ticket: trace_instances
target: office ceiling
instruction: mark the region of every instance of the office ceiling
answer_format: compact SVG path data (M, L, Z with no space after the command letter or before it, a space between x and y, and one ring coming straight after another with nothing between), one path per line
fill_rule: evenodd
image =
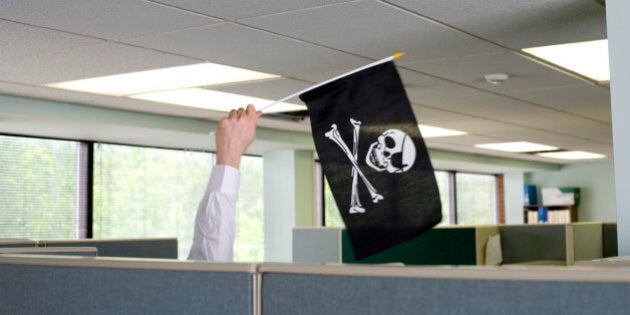
M396 62L419 123L465 131L469 135L426 139L429 148L555 163L568 162L525 154L503 153L476 148L475 144L492 142L527 141L555 146L567 150L580 150L603 154L612 159L612 135L609 87L536 60L523 54L521 48L606 38L605 7L596 0L391 0L387 1L299 0L248 1L244 0L80 0L52 0L48 1L4 0L0 2L0 93L160 114L216 120L225 114L200 109L172 106L145 101L67 91L45 87L49 83L197 63L207 61L282 75L282 79L253 83L225 85L214 89L271 99L277 99L344 72L401 51L407 53ZM310 132L309 122L267 117L261 120L262 126L284 130ZM490 85L482 78L489 73L506 73L511 77L505 84Z

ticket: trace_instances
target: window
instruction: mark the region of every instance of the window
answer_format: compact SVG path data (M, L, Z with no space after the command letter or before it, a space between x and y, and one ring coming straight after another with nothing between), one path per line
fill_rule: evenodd
M77 189L83 179L78 173L78 162L79 142L5 136L0 136L0 238L25 238L40 239L73 238L81 237L85 230L78 218L85 218L85 208L80 207L78 202Z
M459 224L493 224L497 223L497 216L496 193L495 188L497 183L496 179L496 175L467 173L462 172L444 171L435 171L436 180L440 194L443 218L440 225ZM334 198L326 180L324 180L324 225L328 226L343 227L344 225L334 200Z
M100 238L178 237L179 258L185 259L191 246L196 209L205 189L212 165L212 154L208 153L103 144L95 144L94 154L93 215L93 238Z
M451 194L452 178L450 172L440 171L434 171L435 175L437 184L439 190L442 207L442 222L439 224L449 224L452 222L454 213L452 213L454 209L451 209Z
M97 144L94 153L94 199L93 234L95 238L166 237L178 237L179 259L186 259L192 243L195 215L209 178L214 155L210 153L104 144ZM263 212L262 159L254 157L243 157L241 164L242 174L239 198L237 205L237 233L235 243L235 261L259 261L263 259Z
M240 167L241 173L239 193L236 212L237 210L236 224L237 228L234 252L234 260L244 262L260 262L264 260L264 216L263 159L260 157L243 156L241 160Z
M495 188L495 175L462 173L456 173L456 194L457 224L496 224Z
M7 136L0 136L0 238L58 239L87 238L88 210L92 219L91 234L98 238L178 237L179 259L186 259L191 246L196 212L208 181L214 157L212 153L118 145ZM264 260L262 158L245 156L241 161L241 192L237 206L237 232L235 244L235 260L251 262ZM88 187L87 172L93 168L93 187ZM93 166L88 165L88 153L93 145ZM87 202L89 191L93 194L92 203Z
M345 225L339 211L331 190L326 179L324 181L324 218L325 226L334 227L345 227Z

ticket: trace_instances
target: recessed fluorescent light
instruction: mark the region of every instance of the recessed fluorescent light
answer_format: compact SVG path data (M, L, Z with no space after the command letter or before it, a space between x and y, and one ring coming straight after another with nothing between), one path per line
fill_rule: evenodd
M557 65L583 75L597 81L610 81L608 54L608 41L605 39L592 41L563 44L557 45L536 47L523 49L526 52Z
M559 159L567 159L571 160L584 159L596 159L605 157L605 155L582 151L562 151L560 152L551 152L539 153L536 155L547 157Z
M244 107L248 104L254 104L258 109L275 101L259 98L223 92L198 88L188 88L182 89L158 92L147 93L129 96L132 98L184 106L194 107L219 111L228 111L240 107ZM265 113L276 112L285 112L306 110L305 105L300 105L288 103L279 103L264 111Z
M71 81L49 84L47 86L56 88L100 94L119 96L123 96L148 92L221 84L266 79L276 78L280 76L250 70L212 63L196 64L121 74Z
M418 125L422 135L425 138L441 137L454 136L465 135L468 133L460 131L444 128L426 125Z
M522 141L517 142L493 143L474 145L477 147L487 149L503 151L512 152L533 152L544 151L557 150L558 148L556 147L540 144Z

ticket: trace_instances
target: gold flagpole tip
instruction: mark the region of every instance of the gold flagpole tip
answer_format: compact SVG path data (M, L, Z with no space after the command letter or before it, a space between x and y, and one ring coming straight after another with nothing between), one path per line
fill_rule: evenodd
M403 52L398 52L393 55L394 59L397 59L401 57L406 53Z

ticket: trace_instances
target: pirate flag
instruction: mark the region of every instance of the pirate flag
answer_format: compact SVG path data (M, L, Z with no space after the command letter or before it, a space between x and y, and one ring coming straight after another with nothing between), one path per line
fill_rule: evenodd
M316 149L325 174L344 222L357 259L361 259L409 240L425 232L441 221L441 206L437 184L425 144L393 61L389 61L348 75L301 94L300 99L307 104Z

